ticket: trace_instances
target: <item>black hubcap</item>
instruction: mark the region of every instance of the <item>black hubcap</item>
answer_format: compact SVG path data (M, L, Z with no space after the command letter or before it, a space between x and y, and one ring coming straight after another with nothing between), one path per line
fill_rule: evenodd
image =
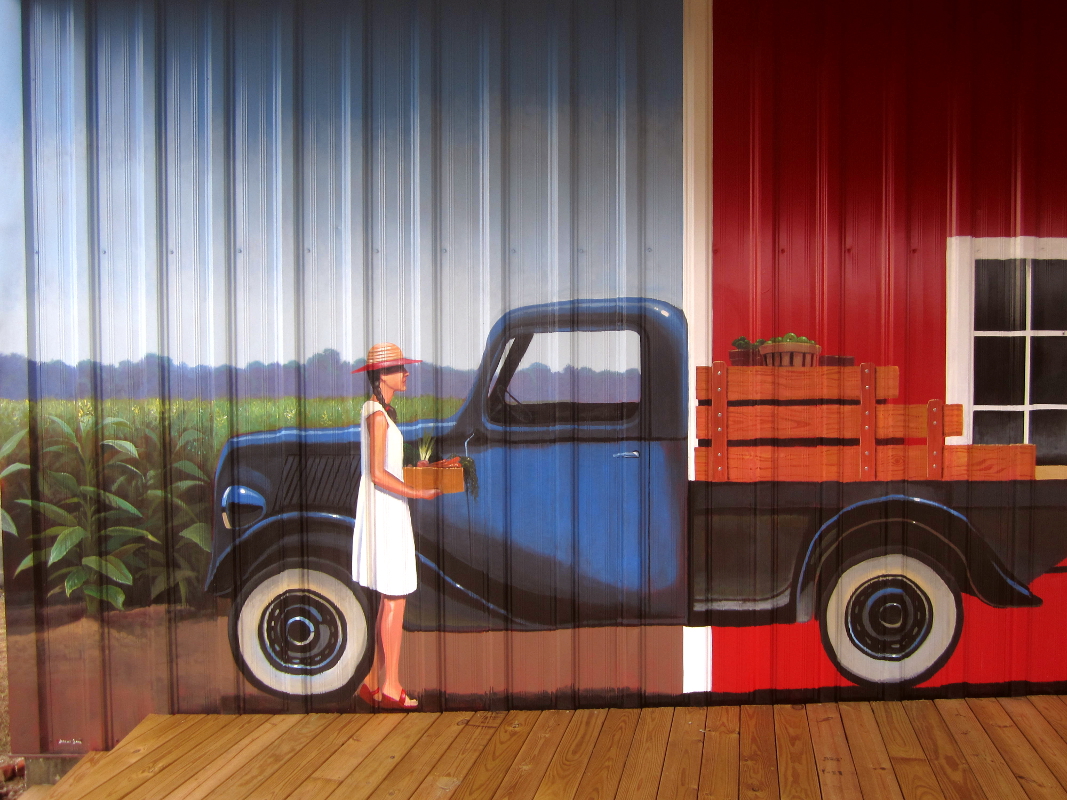
M262 614L259 627L260 647L275 669L288 674L314 675L330 669L344 652L347 638L347 629L343 615L329 599L318 593L304 589L287 591L275 597Z
M848 636L855 646L872 658L890 661L903 660L918 650L930 633L933 615L930 600L924 591L910 579L902 575L886 575L869 580L860 586L849 599L845 615Z

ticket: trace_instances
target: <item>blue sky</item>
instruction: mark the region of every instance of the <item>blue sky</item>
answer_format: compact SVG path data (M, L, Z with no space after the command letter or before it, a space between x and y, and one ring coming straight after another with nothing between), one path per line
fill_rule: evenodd
M87 79L82 5L71 0L29 4L35 61L43 71L32 87L35 231L34 340L28 353L22 190L0 194L0 350L73 363L89 357L112 364L157 352L188 364L287 362L330 348L355 361L375 341L392 340L417 357L464 370L476 366L489 328L510 307L582 297L649 296L681 305L681 3L618 8L609 2L581 2L573 18L552 13L550 4L511 3L505 20L484 18L490 5L453 0L434 28L415 16L420 5L371 0L366 18L350 3L338 13L310 13L303 18L304 60L296 71L291 12L284 2L241 6L230 41L223 42L219 5L139 2L96 5L94 77ZM19 2L0 0L0 187L22 187ZM85 108L95 108L92 170Z
M23 233L23 214L22 101L20 7L18 0L0 0L0 188L0 256L0 348L0 352L26 353L25 278L25 241Z

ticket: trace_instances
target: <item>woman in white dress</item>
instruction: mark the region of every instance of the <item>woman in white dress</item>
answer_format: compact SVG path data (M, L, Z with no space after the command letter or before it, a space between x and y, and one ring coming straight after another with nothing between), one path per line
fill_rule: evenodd
M361 456L362 478L358 492L354 534L352 571L355 582L382 594L376 625L376 647L373 665L358 693L362 700L385 709L415 710L419 702L408 697L399 680L399 660L406 598L417 586L415 551L408 499L433 499L442 493L437 489L416 489L403 483L403 438L396 424L395 413L390 404L394 393L405 391L408 372L405 365L420 362L405 358L398 346L382 342L369 349L366 365L353 372L367 372L372 396L363 406L361 417Z

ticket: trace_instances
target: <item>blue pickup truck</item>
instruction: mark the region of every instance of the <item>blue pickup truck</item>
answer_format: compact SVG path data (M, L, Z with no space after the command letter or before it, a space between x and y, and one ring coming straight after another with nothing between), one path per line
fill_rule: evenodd
M563 302L511 310L493 327L469 396L454 417L400 426L410 443L431 434L437 456L466 455L476 464L477 488L412 505L421 586L408 602L405 626L413 630L471 631L643 625L732 626L819 620L827 653L844 676L861 685L914 684L930 678L952 654L963 625L962 593L998 607L1040 605L1028 584L1067 558L1067 481L731 482L689 481L687 324L681 310L657 300L628 298ZM229 637L235 661L252 684L279 696L349 697L371 665L374 599L350 578L353 519L360 470L359 427L322 430L288 429L236 436L222 450L216 474L212 557L206 586L233 599Z

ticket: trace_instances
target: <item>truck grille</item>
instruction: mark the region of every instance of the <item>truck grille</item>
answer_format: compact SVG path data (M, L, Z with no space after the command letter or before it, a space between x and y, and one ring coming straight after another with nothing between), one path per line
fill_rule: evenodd
M351 514L355 508L359 477L358 458L348 455L309 456L304 457L291 455L286 458L276 510L293 507L326 509L342 513Z

